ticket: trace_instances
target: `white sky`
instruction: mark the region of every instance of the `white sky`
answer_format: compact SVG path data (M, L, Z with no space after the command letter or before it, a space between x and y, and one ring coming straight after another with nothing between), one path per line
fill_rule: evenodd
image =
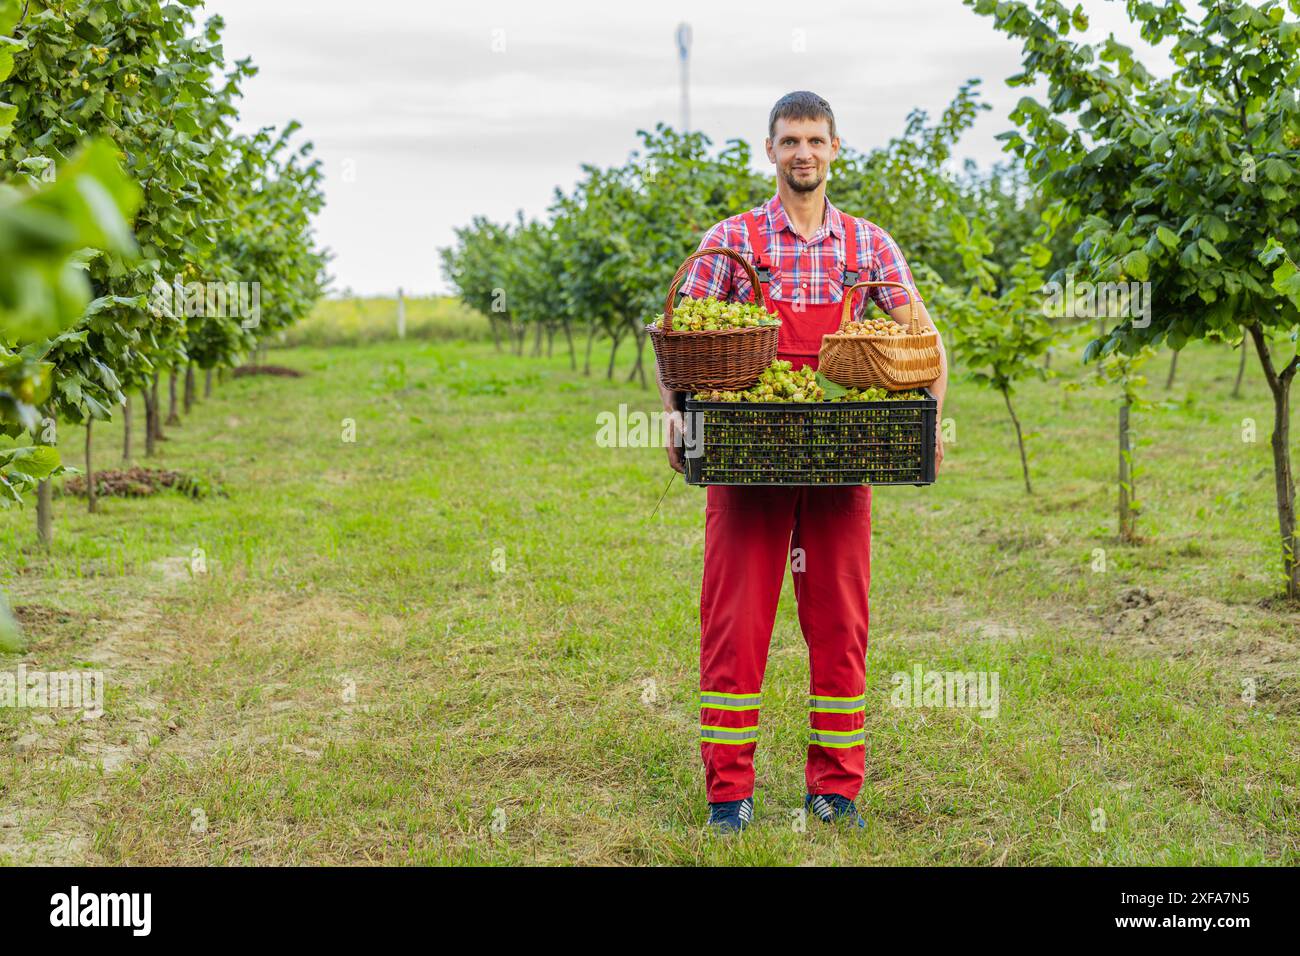
M1024 90L1007 88L1002 80L1019 70L1019 46L956 0L865 0L800 4L754 0L741 4L703 4L669 0L647 3L493 0L462 4L390 0L208 0L199 17L218 13L226 19L226 58L252 56L261 73L246 84L241 123L246 129L298 119L324 165L327 206L317 221L320 240L334 252L335 289L370 294L445 292L436 249L453 241L452 229L479 213L498 221L544 215L555 188L572 189L584 161L603 166L621 164L638 144L635 130L678 121L680 99L675 29L683 19L692 25L691 125L720 143L743 137L756 151L755 167L771 173L761 150L769 108L786 91L810 88L831 102L844 145L866 150L896 136L913 106L938 114L967 78L981 77L984 98L993 105L964 140L958 152L988 166L1002 155L994 137L1011 126L1006 116ZM1113 31L1127 43L1139 44L1119 2L1084 0L1095 40ZM805 52L794 52L795 31L802 31ZM493 52L493 37L504 37L504 51Z

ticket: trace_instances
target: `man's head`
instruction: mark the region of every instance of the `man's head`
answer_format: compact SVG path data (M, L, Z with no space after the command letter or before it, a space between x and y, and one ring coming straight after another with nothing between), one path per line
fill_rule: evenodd
M776 166L778 177L796 192L813 192L824 183L830 164L838 156L839 144L833 113L827 101L812 92L796 91L783 96L772 109L769 120L769 136L765 144L768 157Z

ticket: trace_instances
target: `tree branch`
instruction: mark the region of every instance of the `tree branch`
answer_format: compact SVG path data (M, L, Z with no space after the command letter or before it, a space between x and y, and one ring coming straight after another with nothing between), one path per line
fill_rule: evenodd
M1273 364L1272 360L1262 327L1256 319L1246 326L1252 338L1260 358L1264 373L1272 392L1278 393L1284 385L1283 378L1280 378ZM1283 374L1288 379L1295 374L1297 362L1294 358Z

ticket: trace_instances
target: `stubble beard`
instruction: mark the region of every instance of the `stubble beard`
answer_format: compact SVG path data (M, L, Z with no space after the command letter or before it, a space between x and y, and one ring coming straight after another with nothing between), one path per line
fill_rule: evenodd
M824 183L824 177L820 175L816 175L814 169L814 178L804 180L800 180L797 176L795 171L792 169L783 175L787 185L796 192L803 193L809 193L814 191Z

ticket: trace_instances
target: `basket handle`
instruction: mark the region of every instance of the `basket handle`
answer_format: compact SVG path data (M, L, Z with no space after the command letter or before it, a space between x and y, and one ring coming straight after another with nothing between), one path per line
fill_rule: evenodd
M745 270L751 283L755 301L761 296L763 305L766 311L771 312L766 294L763 290L757 274L747 259L733 249L721 247L710 247L700 250L687 257L678 268L669 287L664 310L664 332L672 331L671 319L673 314L674 300L677 288L688 272L688 264L696 259L711 255L723 255L739 263Z
M920 297L918 291L913 287L898 282L886 281L863 281L855 284L844 292L842 316L840 326L841 330L851 323L851 311L854 292L860 288L869 287L896 287L903 290L907 293L911 309L908 327L908 332L917 332L920 323L917 307L917 303Z

